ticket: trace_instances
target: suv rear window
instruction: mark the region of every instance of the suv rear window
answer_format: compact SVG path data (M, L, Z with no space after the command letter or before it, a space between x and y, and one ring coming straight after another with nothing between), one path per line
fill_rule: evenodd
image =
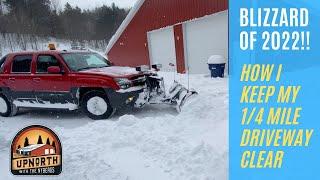
M12 64L12 73L30 73L31 71L31 65L32 59L32 55L18 55L20 56L15 56Z
M6 56L0 59L0 73L4 72L3 71L3 67L6 59Z
M53 56L49 55L40 55L37 60L37 73L47 73L48 71L47 72L48 67L53 66L59 66L58 60Z

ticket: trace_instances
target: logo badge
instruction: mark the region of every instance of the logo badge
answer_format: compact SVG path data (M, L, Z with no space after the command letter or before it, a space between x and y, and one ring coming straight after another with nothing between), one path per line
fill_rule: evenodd
M37 125L33 125L25 128L18 133L13 140L11 146L11 170L12 174L17 175L59 175L62 170L62 150L61 143L57 135L53 131L46 127Z

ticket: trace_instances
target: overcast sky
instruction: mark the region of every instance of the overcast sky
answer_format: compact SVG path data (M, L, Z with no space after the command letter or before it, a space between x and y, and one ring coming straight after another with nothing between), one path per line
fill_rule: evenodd
M68 2L73 6L77 6L83 9L90 9L104 5L104 4L109 5L113 2L118 6L124 8L128 8L132 7L137 0L60 0L61 6L62 8Z

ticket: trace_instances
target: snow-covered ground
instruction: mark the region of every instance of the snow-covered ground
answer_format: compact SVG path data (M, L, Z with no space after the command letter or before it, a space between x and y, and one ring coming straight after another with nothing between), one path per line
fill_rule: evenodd
M139 110L123 110L115 114L110 120L92 121L79 112L34 110L25 110L15 117L0 119L0 179L11 179L18 178L10 174L9 160L10 154L9 150L11 141L17 132L28 125L37 124L44 125L54 130L61 139L63 147L63 171L61 175L56 177L46 177L49 179L78 180L82 179L123 180L226 180L228 169L228 79L212 79L206 75L191 75L190 85L199 92L199 96L194 99L192 103L186 106L179 115L174 108L165 106L149 106ZM173 82L173 74L167 73L161 73L165 76L167 85ZM186 75L181 75L177 78L186 85L187 81ZM32 179L40 179L44 177L28 177ZM27 176L20 179L28 179Z

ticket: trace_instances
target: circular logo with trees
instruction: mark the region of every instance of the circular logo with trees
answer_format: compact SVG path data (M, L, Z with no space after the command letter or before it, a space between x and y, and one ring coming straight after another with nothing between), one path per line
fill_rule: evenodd
M17 175L59 175L62 170L62 150L61 143L57 135L50 129L46 127L38 125L34 125L25 128L17 133L11 145L11 170L12 174Z

